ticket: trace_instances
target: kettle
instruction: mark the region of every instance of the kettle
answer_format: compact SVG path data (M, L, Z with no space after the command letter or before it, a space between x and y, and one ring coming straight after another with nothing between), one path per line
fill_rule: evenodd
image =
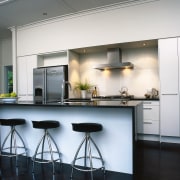
M126 87L122 87L120 91L121 96L123 97L127 97L128 95L128 88Z

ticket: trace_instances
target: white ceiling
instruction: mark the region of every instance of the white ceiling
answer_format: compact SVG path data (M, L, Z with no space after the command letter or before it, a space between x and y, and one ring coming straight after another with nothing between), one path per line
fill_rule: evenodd
M3 5L0 5L0 38L7 36L12 33L9 32L11 31L7 31L8 28L14 26L18 26L28 24L34 22L43 20L55 17L66 15L66 14L77 13L81 11L88 10L96 8L101 8L105 6L108 6L118 4L126 4L138 1L146 1L144 0L12 0L12 1ZM4 0L0 0L0 2L2 1Z

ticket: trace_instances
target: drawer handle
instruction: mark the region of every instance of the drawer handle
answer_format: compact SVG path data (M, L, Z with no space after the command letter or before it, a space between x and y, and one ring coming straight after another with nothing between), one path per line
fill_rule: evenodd
M18 94L18 96L26 96L26 94Z
M151 104L153 102L143 102L143 104Z
M152 121L145 121L142 123L147 124L152 124Z
M152 110L152 108L142 108L145 110Z

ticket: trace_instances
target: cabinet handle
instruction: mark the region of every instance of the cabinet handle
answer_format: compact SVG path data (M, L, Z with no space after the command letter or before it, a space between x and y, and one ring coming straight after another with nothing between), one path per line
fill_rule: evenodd
M152 124L152 121L145 121L142 123L147 124Z
M173 94L173 93L169 94L161 94L164 95L179 95L177 93Z
M152 110L152 108L142 108L145 110Z
M26 94L20 94L17 96L26 96Z
M151 104L151 102L143 102L143 104Z

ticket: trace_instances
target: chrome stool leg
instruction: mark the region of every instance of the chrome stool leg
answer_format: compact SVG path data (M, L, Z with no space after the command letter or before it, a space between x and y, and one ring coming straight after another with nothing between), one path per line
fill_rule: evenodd
M71 177L72 180L73 176L73 172L75 165L76 159L79 159L77 157L82 146L83 146L84 142L87 144L86 142L86 138L85 136L78 148L75 155L73 160L72 162L72 166Z
M61 161L60 152L57 145L55 141L50 134L47 129L44 129L44 133L37 146L34 154L32 158L33 163L32 164L32 173L34 173L35 162L40 163L52 163L53 173L54 175L55 173L55 162L59 160L61 165ZM50 160L44 160L44 154L45 154L48 153L50 154ZM45 152L44 146L47 139L48 150L46 151ZM58 158L56 159L54 159L54 154L58 154ZM57 151L53 151L52 144L55 146L56 150ZM41 152L38 152L38 151L40 147L41 145ZM39 154L41 157L39 160L37 157Z
M73 175L74 169L86 172L90 172L91 174L91 180L93 180L93 171L95 171L99 169L103 169L105 175L105 170L104 161L101 154L99 149L93 139L91 138L90 133L86 132L85 135L85 136L79 146L76 152L73 160L71 165L72 165L71 175L70 178L73 179ZM97 159L101 161L102 166L99 168L94 168L93 165L93 159ZM80 159L84 159L84 165L85 169L81 168L82 167L77 167L76 162L76 161ZM92 155L91 143L93 144L95 148L98 153L98 157ZM84 156L82 156L78 157L80 151L83 145L84 145ZM87 161L88 159L89 161L89 166L88 168Z
M16 126L23 125L26 123L25 119L18 118L14 118L12 119L0 119L0 124L2 128L2 126L6 126L10 127L10 131L9 131L0 145L0 157L4 157L3 156L11 158L15 157L16 168L16 174L20 174L18 173L18 168L19 164L18 163L19 159L18 159L20 155L26 155L27 161L28 163L28 150L26 147L25 143L23 139L19 133L16 128Z
M25 145L24 141L21 136L16 129L15 126L11 126L11 129L8 134L5 138L2 144L1 149L1 156L14 157L16 157L16 168L18 165L18 156L21 155L26 154L26 156L28 156L27 151L27 149ZM18 146L17 143L17 137L19 138L22 144L22 146ZM9 138L10 138L10 145L9 147L5 147L6 144ZM11 154L2 154L3 151L7 151L5 150L9 150L9 153ZM23 149L25 150L21 153L18 153L18 149Z

